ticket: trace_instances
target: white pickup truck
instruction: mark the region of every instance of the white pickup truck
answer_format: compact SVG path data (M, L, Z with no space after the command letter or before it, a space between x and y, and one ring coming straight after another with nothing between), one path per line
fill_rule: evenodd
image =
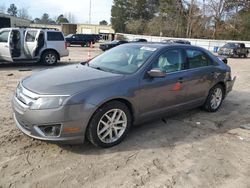
M26 28L5 28L0 30L0 61L9 62L36 62L40 61L47 65L51 65L56 64L58 60L62 57L68 56L69 52L67 49L67 45L63 34L61 31L48 29Z

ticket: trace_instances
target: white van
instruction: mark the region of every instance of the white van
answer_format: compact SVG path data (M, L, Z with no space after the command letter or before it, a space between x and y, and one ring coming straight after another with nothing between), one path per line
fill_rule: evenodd
M51 65L56 64L58 60L62 57L68 56L69 52L67 49L67 45L63 34L61 31L48 29L24 28L5 28L0 30L0 61L15 62L21 62L25 61L25 62L29 61L34 62L40 61L47 65Z

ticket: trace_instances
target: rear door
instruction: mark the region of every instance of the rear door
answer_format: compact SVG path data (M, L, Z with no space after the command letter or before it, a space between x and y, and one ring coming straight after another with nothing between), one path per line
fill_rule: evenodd
M206 99L208 92L211 86L214 81L214 79L219 73L216 72L216 68L214 67L213 62L204 52L198 49L193 49L191 48L186 50L188 62L188 77L186 78L186 82L189 86L187 90L186 96L186 100L192 102L196 102L198 103L204 101L204 99Z
M8 61L12 62L13 61L11 53L10 40L10 32L11 34L10 30L4 30L0 31L0 60L3 61Z
M25 56L30 59L33 59L35 57L35 53L38 46L38 37L40 33L40 30L38 29L30 29L26 30L24 37L24 48Z

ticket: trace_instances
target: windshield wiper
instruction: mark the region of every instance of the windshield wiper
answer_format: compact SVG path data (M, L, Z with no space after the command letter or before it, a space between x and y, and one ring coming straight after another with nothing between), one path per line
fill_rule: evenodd
M110 69L102 67L96 66L89 66L92 68L106 72L116 73L117 74L121 74L121 72Z

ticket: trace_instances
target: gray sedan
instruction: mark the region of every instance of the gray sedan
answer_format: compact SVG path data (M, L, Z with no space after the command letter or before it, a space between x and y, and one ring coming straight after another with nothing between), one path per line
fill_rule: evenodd
M153 118L160 118L184 110L200 107L209 112L216 112L220 107L227 94L231 91L235 80L231 78L231 68L225 64L207 50L190 45L146 43L132 43L119 46L108 51L88 62L84 63L49 69L42 71L24 79L19 83L12 101L15 121L18 128L24 133L31 137L43 140L50 141L72 143L83 143L86 138L95 145L101 147L111 147L121 142L127 134L131 126L147 121Z

